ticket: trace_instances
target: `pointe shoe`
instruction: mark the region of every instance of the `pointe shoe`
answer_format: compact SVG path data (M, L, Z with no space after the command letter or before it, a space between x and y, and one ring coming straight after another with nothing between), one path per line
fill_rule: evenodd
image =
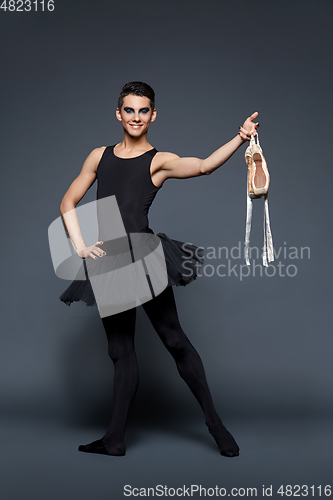
M245 158L248 168L248 180L247 178L248 192L249 196L253 199L260 198L268 192L270 182L270 178L266 161L259 143L259 138L257 133L257 144L253 135L251 135L250 143L245 152Z
M251 135L250 143L245 152L245 160L248 168L247 187L247 206L246 227L244 248L246 264L250 266L249 254L249 250L252 215L252 205L253 199L257 199L264 196L264 241L262 257L263 264L266 268L269 262L274 261L274 256L273 243L270 225L268 202L268 191L270 183L270 178L266 161L259 143L259 137L257 132L257 143L255 143L255 137Z

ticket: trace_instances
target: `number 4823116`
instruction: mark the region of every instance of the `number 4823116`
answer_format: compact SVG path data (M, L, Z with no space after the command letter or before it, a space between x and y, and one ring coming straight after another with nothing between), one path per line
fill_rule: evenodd
M54 0L33 0L35 1L27 0L5 0L0 4L0 9L7 11L14 12L41 11L47 11L51 12L55 10Z

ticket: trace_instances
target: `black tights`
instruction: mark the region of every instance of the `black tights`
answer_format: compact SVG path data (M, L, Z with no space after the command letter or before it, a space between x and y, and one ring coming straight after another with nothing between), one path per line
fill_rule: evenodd
M198 401L204 413L206 423L218 446L222 455L227 456L236 456L240 453L238 446L234 439L224 426L214 406L201 359L198 353L184 332L179 322L173 289L169 285L160 295L142 305L153 326L163 343L174 359L180 375L187 384ZM118 314L102 318L108 342L108 352L114 364L113 408L111 421L105 434L102 438L87 445L81 445L78 450L89 452L111 455L124 455L126 448L124 444L124 436L129 409L137 391L138 383L138 365L134 347L134 341L136 314L136 307Z

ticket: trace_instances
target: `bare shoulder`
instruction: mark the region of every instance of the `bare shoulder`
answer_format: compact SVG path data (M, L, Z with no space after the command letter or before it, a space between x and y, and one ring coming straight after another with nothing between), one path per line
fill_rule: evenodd
M92 171L96 173L98 165L107 146L104 146L93 149L86 159L82 168L83 171L88 171L92 172Z
M178 155L170 152L157 152L154 158L155 160L155 164L157 169L163 169L167 163L173 160L180 158Z
M106 146L100 146L102 147L95 148L90 154L94 160L98 160L98 162L99 162L106 148Z

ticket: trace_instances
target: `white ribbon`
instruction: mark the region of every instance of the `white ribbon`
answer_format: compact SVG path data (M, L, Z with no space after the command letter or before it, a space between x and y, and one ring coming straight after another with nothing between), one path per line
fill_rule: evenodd
M252 200L249 195L248 192L248 188L247 190L247 211L246 224L245 245L245 254L246 264L250 266L249 255L249 251L250 235L251 231L252 211Z
M275 261L274 260L273 241L270 226L269 214L268 203L268 194L266 192L264 202L264 237L263 260L263 265L267 267L269 262Z

